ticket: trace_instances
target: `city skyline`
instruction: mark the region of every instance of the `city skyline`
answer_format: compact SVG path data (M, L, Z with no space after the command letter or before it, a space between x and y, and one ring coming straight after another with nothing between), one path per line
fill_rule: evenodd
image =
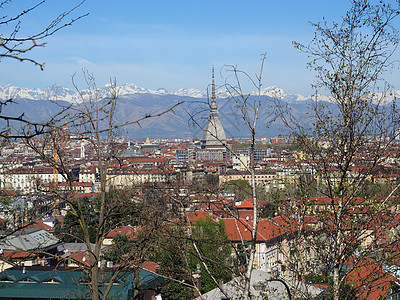
M313 93L310 85L313 81L315 75L306 69L307 55L301 53L292 46L293 41L307 44L313 37L314 28L308 23L321 21L323 16L329 21L338 21L350 6L350 1L286 1L277 3L269 1L253 1L245 5L238 1L204 1L200 3L181 3L181 1L158 1L134 3L120 1L112 5L105 1L86 0L66 21L89 12L87 17L60 31L48 39L46 47L33 50L29 55L40 62L45 62L45 70L43 71L31 64L5 59L1 60L0 86L11 85L27 88L43 88L55 84L71 88L71 75L76 73L78 79L82 69L86 69L96 77L98 86L102 86L115 77L118 84L133 83L141 87L152 89L164 88L168 90L177 90L181 88L190 88L204 90L211 81L211 69L214 65L216 72L216 84L222 84L227 74L223 70L224 65L234 65L250 74L254 74L259 71L261 54L267 52L263 81L264 87L277 86L290 93L299 93L307 96ZM68 10L80 2L64 3L49 1L40 6L22 19L20 32L29 34L49 23L57 14ZM35 0L22 3L13 3L2 12L9 15L27 8L28 3L35 3ZM393 80L398 74L398 68L386 76L394 84L398 84Z

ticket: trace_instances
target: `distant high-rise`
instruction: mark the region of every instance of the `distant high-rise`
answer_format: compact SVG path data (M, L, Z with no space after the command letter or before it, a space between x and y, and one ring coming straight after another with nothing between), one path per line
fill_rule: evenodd
M224 129L218 117L218 109L216 101L215 89L214 74L214 67L212 70L212 92L210 109L210 113L208 121L203 133L203 138L201 142L201 148L208 150L221 150L225 149L226 141L226 137Z

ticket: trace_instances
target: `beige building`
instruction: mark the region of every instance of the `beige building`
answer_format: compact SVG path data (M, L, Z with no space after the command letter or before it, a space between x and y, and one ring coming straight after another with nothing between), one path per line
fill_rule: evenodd
M21 167L19 168L14 168L10 170L4 170L0 174L0 188L3 189L16 191L22 194L28 194L37 191L39 186L47 186L51 183L58 182L65 182L65 178L60 174L56 173L52 168L46 167Z
M225 183L230 181L233 180L244 180L251 184L251 174L248 173L250 172L232 170L220 175L219 178L219 182L220 186L224 185ZM261 184L266 184L273 183L277 176L273 173L266 173L257 171L255 175L255 181L256 185Z
M107 175L107 179L108 185L119 188L127 186L149 182L167 182L174 174L171 170L167 170L155 168L142 168L138 169L134 168L130 168L128 169L117 169L109 170Z

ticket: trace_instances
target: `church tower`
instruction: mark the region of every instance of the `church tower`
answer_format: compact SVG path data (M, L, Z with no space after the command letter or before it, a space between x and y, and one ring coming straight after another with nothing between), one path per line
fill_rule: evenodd
M203 133L203 138L201 141L201 148L207 150L224 150L226 143L226 137L224 129L218 117L218 109L216 101L215 89L214 74L214 66L212 69L212 92L211 99L210 112L207 125L206 126Z

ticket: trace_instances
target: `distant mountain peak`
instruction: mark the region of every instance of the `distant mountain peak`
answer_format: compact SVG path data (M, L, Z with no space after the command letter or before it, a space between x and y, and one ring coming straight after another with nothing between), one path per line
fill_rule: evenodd
M0 86L0 100L13 99L48 100L61 100L69 102L81 102L81 97L88 97L91 91L87 90L81 90L80 93L74 90L54 84L44 89L32 89L10 86L12 85ZM126 97L137 94L168 95L197 98L208 98L207 90L199 90L191 88L182 88L176 91L169 91L165 88L161 88L154 90L140 87L133 83L126 83L118 86L118 92L121 97ZM281 99L290 102L298 102L310 99L310 95L306 97L299 94L293 94L287 93L279 87L275 86L265 87L260 91L262 96L266 96ZM112 84L106 84L106 85L97 89L100 97L106 97ZM227 92L221 89L216 92L218 98L226 98L229 96ZM259 95L255 92L252 92L251 95Z

